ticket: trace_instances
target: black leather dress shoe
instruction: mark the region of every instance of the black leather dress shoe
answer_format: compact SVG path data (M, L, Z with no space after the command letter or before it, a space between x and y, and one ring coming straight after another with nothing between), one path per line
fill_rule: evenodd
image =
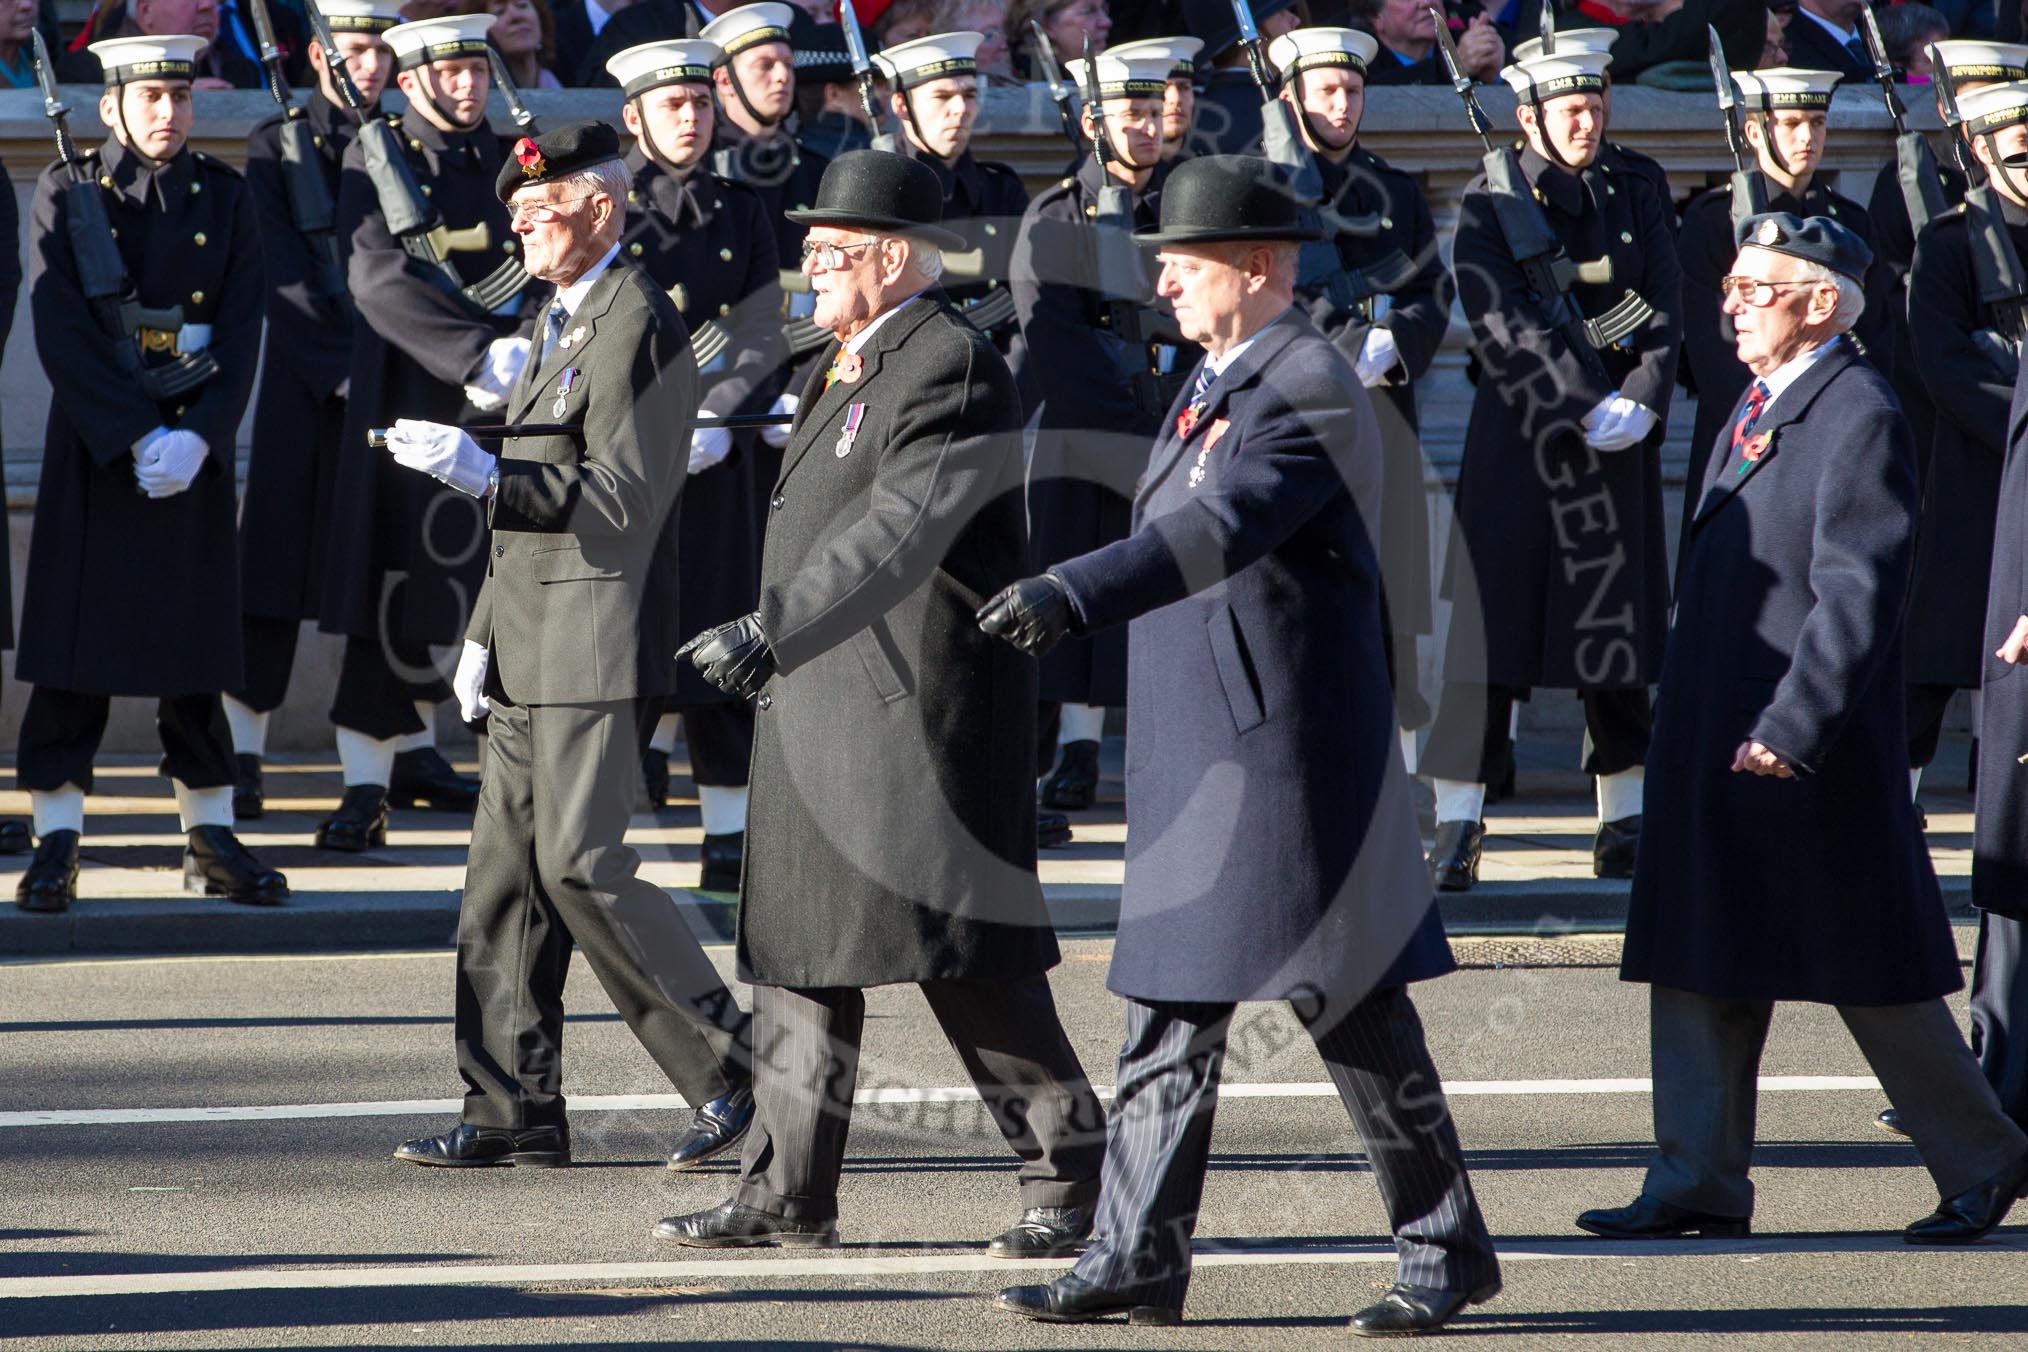
M1599 824L1594 843L1594 876L1601 879L1629 879L1633 876L1642 820L1641 814L1634 814L1627 817Z
M700 890L736 893L740 890L743 857L744 831L703 836L700 854L701 863Z
M513 1165L517 1167L550 1168L570 1164L571 1152L568 1127L548 1125L518 1130L461 1124L442 1135L406 1141L393 1152L394 1159L428 1167L464 1168Z
M835 1221L794 1221L727 1200L716 1208L662 1220L654 1227L653 1237L689 1247L710 1248L758 1247L775 1245L802 1248L835 1247L838 1241Z
M1091 808L1099 781L1099 743L1092 741L1077 741L1061 745L1056 766L1041 786L1040 803L1047 808L1068 811L1078 811Z
M987 1242L988 1256L1011 1259L1045 1258L1066 1256L1075 1252L1092 1233L1096 1209L1093 1204L1076 1206L1028 1208L1011 1228Z
M80 837L78 831L56 830L43 836L26 871L17 884L16 905L23 911L53 913L65 911L75 899Z
M1649 1239L1676 1238L1694 1234L1713 1239L1746 1237L1750 1232L1750 1218L1720 1216L1679 1207L1642 1193L1627 1207L1590 1210L1575 1219L1578 1227L1592 1234L1611 1239Z
M654 810L664 809L667 805L670 778L668 753L651 748L644 753L642 765L644 795L650 808Z
M262 758L248 753L236 753L233 808L236 821L258 819L264 816L265 805Z
M1874 1124L1883 1131L1906 1138L1910 1135L1900 1118L1898 1111L1890 1107L1878 1113L1874 1120Z
M741 1087L708 1102L697 1109L690 1124L679 1138L667 1162L667 1169L679 1171L692 1169L736 1146L745 1136L753 1121L755 1108L751 1087Z
M1464 892L1477 882L1484 836L1484 823L1477 821L1438 822L1429 859L1432 883L1439 892Z
M1467 1305L1483 1304L1499 1294L1500 1285L1497 1281L1468 1293L1396 1282L1379 1301L1354 1314L1348 1332L1359 1337L1405 1337L1434 1332L1448 1322Z
M390 805L399 808L423 807L433 810L471 814L476 809L479 793L479 781L459 775L435 747L424 747L395 754L387 797Z
M33 846L33 837L29 824L22 819L0 819L0 855L13 855L28 852Z
M284 874L262 866L227 827L208 825L190 829L183 858L185 891L223 897L237 903L251 905L278 905L291 894Z
M1982 1238L2005 1220L2012 1205L2028 1188L2028 1154L1998 1174L1951 1198L1943 1200L1932 1214L1908 1226L1904 1232L1905 1241L1914 1244L1968 1244Z
M1082 1323L1124 1313L1130 1326L1175 1326L1182 1322L1181 1308L1146 1304L1129 1295L1104 1290L1069 1273L1046 1285L1017 1286L1004 1289L994 1298L994 1308L1043 1322L1060 1323Z
M319 848L354 853L386 845L388 822L387 790L382 786L373 784L358 784L345 787L338 810L317 826L314 841Z
M1068 817L1060 812L1038 811L1036 819L1037 829L1037 848L1042 849L1066 848L1072 841L1072 830Z

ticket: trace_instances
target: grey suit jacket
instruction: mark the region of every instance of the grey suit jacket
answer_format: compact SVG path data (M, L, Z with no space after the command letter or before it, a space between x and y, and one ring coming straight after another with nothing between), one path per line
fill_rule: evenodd
M583 435L516 437L505 442L489 518L493 529L487 575L466 636L491 650L488 689L522 705L613 702L670 689L678 636L674 539L663 527L675 509L686 477L688 440L684 425L695 415L698 379L686 329L667 294L621 257L600 276L539 368L526 369L505 410L507 422L573 423Z

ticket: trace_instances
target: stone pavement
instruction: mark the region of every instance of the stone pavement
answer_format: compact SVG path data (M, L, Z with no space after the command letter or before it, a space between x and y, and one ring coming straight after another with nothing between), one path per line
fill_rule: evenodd
M245 907L181 891L180 835L169 788L149 757L107 758L89 800L78 905L62 916L30 915L0 902L0 958L51 952L207 952L343 950L442 946L453 934L469 831L468 822L452 814L395 811L386 847L355 856L320 850L312 844L315 824L334 807L343 786L333 759L313 755L278 758L267 769L268 814L246 825L241 837L263 862L287 872L295 895L284 908ZM1623 923L1627 885L1591 877L1592 804L1587 780L1575 770L1575 751L1557 739L1523 740L1518 797L1492 806L1480 887L1442 900L1452 932L1500 934L1614 930ZM1076 838L1070 848L1043 852L1040 872L1053 917L1061 933L1104 933L1116 917L1125 835L1117 738L1105 755L1106 782L1097 808L1075 816ZM630 840L644 857L644 876L670 890L703 938L726 938L732 922L731 896L696 891L701 831L693 788L678 776L666 811L637 816ZM1966 744L1948 741L1923 790L1933 857L1957 919L1966 919L1972 806L1965 787ZM26 794L0 791L0 816L27 814ZM27 856L0 859L0 889L10 890ZM454 762L473 773L472 753L453 753Z

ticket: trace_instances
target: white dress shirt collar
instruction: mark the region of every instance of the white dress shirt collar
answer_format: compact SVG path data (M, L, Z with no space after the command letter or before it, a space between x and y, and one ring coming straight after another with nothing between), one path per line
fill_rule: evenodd
M567 314L573 316L593 286L618 255L620 246L617 240L610 249L590 268L576 280L559 289L556 300L562 304Z

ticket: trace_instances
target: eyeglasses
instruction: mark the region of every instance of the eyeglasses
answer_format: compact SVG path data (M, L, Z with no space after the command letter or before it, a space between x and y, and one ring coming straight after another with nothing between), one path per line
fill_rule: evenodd
M1722 301L1736 294L1743 304L1754 307L1764 307L1772 303L1778 293L1785 289L1818 286L1819 282L1772 282L1739 275L1727 275L1718 280Z
M849 244L814 243L804 242L800 252L801 263L806 264L814 257L820 269L827 271L838 269L846 265L848 253L877 245L878 241L873 238Z
M516 224L525 219L534 223L544 224L553 223L565 215L558 208L588 200L588 195L556 202L526 203L508 203L509 226Z

